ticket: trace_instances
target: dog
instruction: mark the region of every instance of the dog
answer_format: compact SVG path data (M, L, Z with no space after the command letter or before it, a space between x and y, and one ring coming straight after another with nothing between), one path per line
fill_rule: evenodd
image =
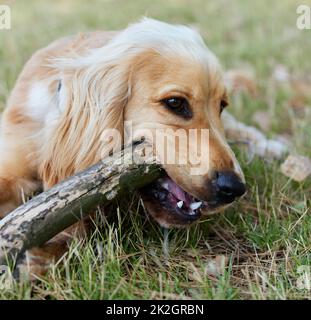
M237 159L226 141L221 116L223 109L229 104L220 65L215 55L207 48L198 32L189 27L169 24L149 18L145 18L119 32L94 32L63 38L36 52L26 64L17 81L2 117L0 145L0 218L21 204L24 198L40 188L47 189L108 156L112 145L101 140L104 129L116 129L122 133L126 121L132 123L133 141L138 138L134 133L147 129L153 134L159 129L170 129L173 133L182 128L189 139L191 129L209 129L209 155L204 174L191 175L192 164L188 162L181 165L163 164L165 175L142 190L141 195L147 210L157 222L166 227L182 227L198 220L207 213L222 210L245 193L245 179ZM85 234L85 225L81 222L61 233L41 247L28 250L26 263L29 271L40 275L49 263L63 255L72 236ZM169 143L168 149L179 154L195 151L190 143L186 150Z

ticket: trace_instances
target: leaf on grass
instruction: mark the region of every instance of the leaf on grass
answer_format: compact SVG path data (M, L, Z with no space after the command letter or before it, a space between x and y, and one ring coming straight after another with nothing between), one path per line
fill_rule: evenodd
M218 276L224 274L225 268L227 267L228 263L228 257L227 257L223 255L217 255L214 259L210 260L206 265L205 269L205 273L209 275L217 277Z
M311 173L311 159L307 157L294 155L289 155L282 165L281 166L281 172L286 176L296 181L300 182L306 179Z

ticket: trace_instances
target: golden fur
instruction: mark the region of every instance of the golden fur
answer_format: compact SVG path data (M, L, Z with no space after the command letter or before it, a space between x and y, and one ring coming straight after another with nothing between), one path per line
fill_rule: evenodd
M58 182L95 163L110 153L111 145L102 143L101 135L105 129L110 128L123 132L124 121L132 121L134 132L148 128L152 132L160 128L169 128L175 131L182 127L184 130L206 128L210 130L210 160L208 164L209 169L206 175L190 176L191 165L164 165L165 171L185 190L202 199L210 197L207 181L214 170L233 170L243 179L243 175L235 157L225 140L219 112L220 101L227 98L218 61L208 50L194 32L182 28L176 39L176 48L157 50L156 45L145 45L137 49L138 37L133 37L133 45L129 44L124 53L113 41L121 34L114 32L95 32L61 39L34 54L25 67L18 79L2 118L0 148L0 218L22 202L23 197L29 195L43 183L44 188L50 188ZM34 265L32 270L38 273L38 260L48 262L64 253L65 245L73 229L77 232L83 229L80 224L51 240L44 248L35 249L28 253L30 264ZM189 121L177 117L159 105L159 101L176 93L186 96L193 110L194 117ZM146 22L149 27L169 29L169 25L151 20ZM189 39L194 38L192 51L181 41L184 31ZM165 225L166 217L157 213L156 218ZM40 111L41 101L45 111ZM165 33L162 42L166 44ZM167 39L167 44L171 43L171 39Z

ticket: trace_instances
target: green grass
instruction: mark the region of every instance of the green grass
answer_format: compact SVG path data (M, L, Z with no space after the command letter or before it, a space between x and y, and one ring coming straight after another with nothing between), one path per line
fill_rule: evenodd
M107 219L98 219L92 238L82 243L73 243L67 256L57 266L53 266L46 277L37 283L15 283L9 288L0 290L0 299L181 299L311 299L311 292L297 287L298 267L311 265L311 225L310 204L311 184L310 179L302 183L290 181L280 173L280 162L267 163L255 157L249 164L242 151L237 150L246 177L249 193L225 213L212 216L187 230L170 230L169 235L169 254L163 253L163 230L147 218L136 194L106 210ZM269 136L289 134L293 145L292 151L311 156L311 125L310 112L303 118L296 117L288 106L288 101L293 95L291 87L274 85L271 81L271 75L276 65L285 64L293 75L300 77L310 74L311 30L299 31L296 27L296 8L300 1L246 1L215 1L195 0L190 2L183 0L151 1L98 1L69 0L53 1L18 0L0 2L12 4L12 31L0 31L0 110L4 108L5 102L24 63L34 51L61 36L94 29L119 29L145 15L173 22L192 24L199 28L211 49L217 54L225 69L246 66L254 70L258 82L260 94L256 100L245 94L232 101L231 111L241 120L253 125L252 114L259 110L268 110L273 121ZM207 272L208 264L217 256L225 255L228 262L223 272L212 274Z

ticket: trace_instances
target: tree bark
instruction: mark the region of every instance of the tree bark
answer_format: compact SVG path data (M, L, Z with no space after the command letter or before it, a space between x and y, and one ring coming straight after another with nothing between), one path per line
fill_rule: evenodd
M148 184L161 175L161 170L152 154L151 146L144 142L125 149L116 155L108 158L60 183L47 191L40 194L13 211L0 221L0 265L5 265L17 258L27 250L35 246L40 246L57 234L71 225L89 214L91 209L100 204L107 203L122 193L131 192Z

